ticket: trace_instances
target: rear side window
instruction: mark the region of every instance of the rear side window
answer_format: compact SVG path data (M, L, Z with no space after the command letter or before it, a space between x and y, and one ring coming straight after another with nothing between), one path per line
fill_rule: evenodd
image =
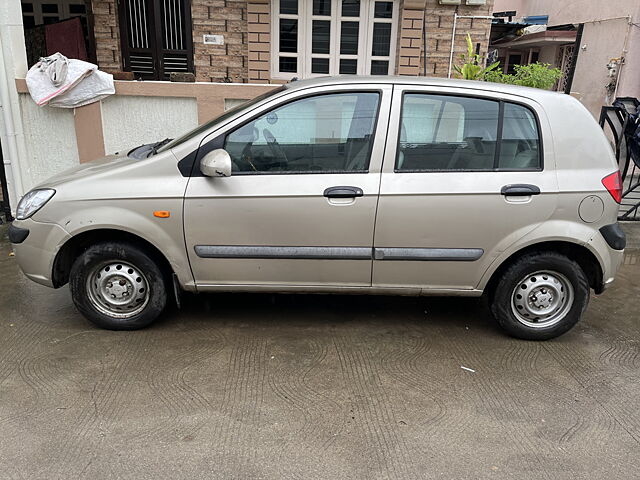
M479 171L540 169L540 164L538 128L535 117L529 109L516 104L476 98L412 93L404 95L403 100L396 171L427 171L474 170Z
M499 157L498 168L512 170L535 169L540 167L540 143L536 120L532 112L527 108L520 105L505 102L502 134Z

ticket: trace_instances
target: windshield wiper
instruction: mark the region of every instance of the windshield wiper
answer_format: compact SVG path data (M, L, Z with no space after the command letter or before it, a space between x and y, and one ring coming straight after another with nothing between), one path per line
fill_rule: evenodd
M147 157L155 155L161 147L167 144L173 140L173 139L169 138L165 138L165 139L155 143L151 148L151 149Z
M127 156L131 156L139 149L148 145L149 144L142 144L140 145L135 147L131 149L127 152ZM120 153L121 152L115 152L116 155Z

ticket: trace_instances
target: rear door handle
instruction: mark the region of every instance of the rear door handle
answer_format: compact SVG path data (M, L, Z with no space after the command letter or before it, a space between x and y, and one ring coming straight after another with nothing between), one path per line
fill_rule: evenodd
M346 198L363 197L363 191L360 187L346 186L336 186L325 189L323 195L328 198Z
M541 193L540 188L534 185L526 184L512 184L503 186L501 190L501 194L505 196L525 196L538 195Z

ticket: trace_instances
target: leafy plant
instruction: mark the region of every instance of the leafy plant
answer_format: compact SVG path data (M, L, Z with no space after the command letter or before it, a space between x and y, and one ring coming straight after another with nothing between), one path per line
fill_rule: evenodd
M550 89L562 75L561 69L553 68L548 64L542 64L537 62L529 65L514 65L515 74L504 74L500 71L494 70L485 73L484 80L491 82L519 85L524 86L545 89Z
M467 44L467 53L460 56L463 62L462 66L454 66L454 69L458 74L460 78L470 80L483 80L488 72L495 70L498 66L500 62L496 62L486 67L482 67L483 60L481 56L475 53L470 34L467 34L466 40Z
M514 84L515 78L513 75L505 74L498 70L493 70L489 72L486 72L484 76L484 80L488 82L499 83Z

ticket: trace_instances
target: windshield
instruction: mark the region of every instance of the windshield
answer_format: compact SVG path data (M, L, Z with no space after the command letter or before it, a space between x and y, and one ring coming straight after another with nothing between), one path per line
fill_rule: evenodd
M222 114L177 138L158 149L157 152L165 151L193 138L204 132L214 126L218 123L222 122L231 117L240 111L252 106L284 90L285 86L281 86L258 96L226 111Z

